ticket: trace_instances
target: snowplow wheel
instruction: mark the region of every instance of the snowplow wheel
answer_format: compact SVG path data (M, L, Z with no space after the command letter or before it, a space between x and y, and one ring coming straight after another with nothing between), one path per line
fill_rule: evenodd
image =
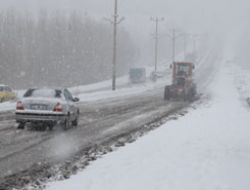
M46 124L42 124L40 127L40 131L46 131L47 127L47 125Z
M68 115L64 122L63 123L63 129L65 130L69 129L71 125L70 119L70 115L68 112Z
M78 126L79 116L79 110L77 113L77 116L75 120L73 122L72 120L72 124L75 128L76 127Z
M70 124L69 119L66 119L63 124L63 130L65 130L69 129Z
M79 126L78 125L78 119L77 119L73 121L72 120L72 125L75 127Z
M196 87L193 87L192 90L192 101L194 101L196 97L197 91L196 92Z
M165 87L164 96L164 100L168 100L172 97L171 96L170 90L168 86Z
M191 102L195 100L196 92L196 88L194 87L192 88L191 88L186 98L187 101Z

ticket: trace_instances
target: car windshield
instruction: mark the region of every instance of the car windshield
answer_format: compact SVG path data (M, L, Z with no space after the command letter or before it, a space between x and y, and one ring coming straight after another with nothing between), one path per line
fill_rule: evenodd
M3 92L11 92L11 91L10 87L6 86L0 86L0 91Z
M52 98L61 98L61 92L62 94L61 90L47 89L29 89L24 95L24 97L37 97Z

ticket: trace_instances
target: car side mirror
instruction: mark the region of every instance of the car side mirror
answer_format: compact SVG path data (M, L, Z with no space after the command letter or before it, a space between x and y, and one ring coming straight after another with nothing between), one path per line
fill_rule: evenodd
M73 97L73 102L79 102L81 100L79 98L75 97L74 99Z
M173 67L172 63L170 66L170 69L174 68Z
M195 66L193 64L193 69L195 69Z

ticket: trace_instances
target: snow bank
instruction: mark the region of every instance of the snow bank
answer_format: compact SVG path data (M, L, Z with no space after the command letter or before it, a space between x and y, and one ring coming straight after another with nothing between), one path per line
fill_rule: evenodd
M164 72L168 71L170 73L167 73L164 77L157 80L157 82L153 82L149 80L150 73L152 72L153 68L151 67L146 67L147 73L147 81L144 83L134 84L130 83L129 78L128 76L124 76L117 79L117 87L116 91L112 91L111 88L111 80L105 81L98 83L85 86L82 86L70 88L71 91L80 98L81 102L85 102L101 100L111 98L129 96L142 93L146 91L161 88L167 84L171 82L171 76L170 69L167 69L167 64L165 65L159 65L158 70L159 71Z
M163 88L167 83L170 83L170 78L168 79L164 78L157 81L157 83L150 82L139 84L132 85L131 83L130 85L120 88L119 87L116 91L108 90L98 91L90 93L82 93L77 96L80 98L81 102L85 102L94 101L105 99L118 97L122 97L134 95L142 93L146 91L147 91L159 88Z
M0 112L10 111L15 110L16 103L13 101L10 101L6 102L0 103Z
M80 94L84 93L88 93L96 91L110 90L111 89L112 81L113 80L108 80L100 82L99 82L87 85L79 86L74 87L70 88L71 92L77 95ZM118 77L116 83L117 81L117 87L120 88L122 87L130 84L129 77L128 75L123 75L125 76ZM151 72L153 71L153 67L145 67L146 71L147 78L148 77L149 77ZM165 67L161 66L158 68L160 71L165 70Z
M189 110L189 114L176 120L170 122L134 143L130 144L116 152L114 152L95 162L82 172L68 180L49 184L47 190L66 190L70 189L79 190L85 189L92 190L120 190L137 189L150 190L154 189L161 190L216 190L248 190L250 187L249 175L250 176L250 112L242 106L239 94L234 84L234 73L229 67L216 74L217 78L207 91L210 95L211 99L194 110Z
M11 111L15 110L16 106L16 100L13 100L9 101L0 103L0 112ZM25 90L18 90L20 91L15 91L17 99L21 97L22 97L25 92Z

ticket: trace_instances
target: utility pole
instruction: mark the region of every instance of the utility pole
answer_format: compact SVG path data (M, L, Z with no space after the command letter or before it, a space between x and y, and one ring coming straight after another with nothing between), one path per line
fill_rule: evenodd
M197 34L192 34L191 36L193 40L193 52L196 53L197 49L197 41L196 41L199 37L201 35Z
M194 35L193 38L193 52L196 53L196 37L198 36Z
M183 52L184 56L183 57L185 61L187 49L187 34L184 34L183 37L184 38L183 41Z
M113 48L112 65L112 90L115 91L116 89L116 74L117 58L117 25L121 23L124 19L124 17L123 17L119 19L118 10L118 0L114 0L114 12L113 19L109 19L103 18L106 20L110 22L113 26Z
M175 58L176 46L176 31L174 28L172 31L172 62L174 63L175 62Z
M117 27L118 11L118 5L117 0L115 0L114 10L114 14L113 31L113 55L112 66L113 64L112 71L112 90L115 91L116 89L116 65L117 49Z
M151 17L151 21L155 22L155 32L154 36L155 40L155 72L157 71L158 57L158 50L159 34L159 29L158 31L159 22L163 21L165 19L163 18L155 17Z

